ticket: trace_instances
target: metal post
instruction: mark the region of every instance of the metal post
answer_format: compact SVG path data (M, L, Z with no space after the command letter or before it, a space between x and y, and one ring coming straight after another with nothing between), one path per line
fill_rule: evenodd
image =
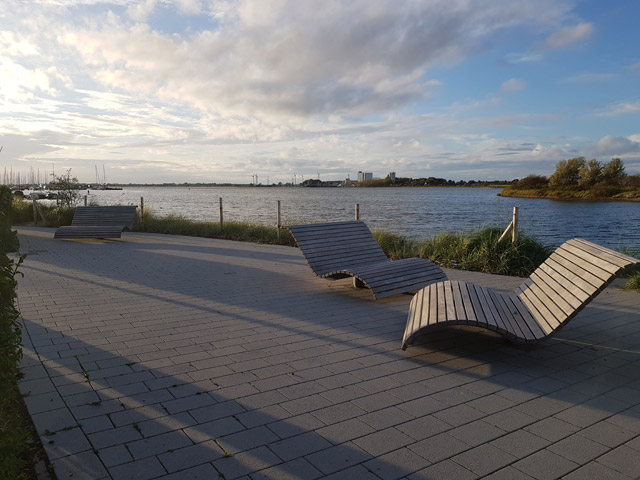
M355 204L355 220L359 220L360 213L359 208L359 204Z

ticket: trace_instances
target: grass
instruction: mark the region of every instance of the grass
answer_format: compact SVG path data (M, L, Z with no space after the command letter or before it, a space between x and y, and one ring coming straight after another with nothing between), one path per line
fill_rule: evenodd
M387 255L394 258L418 257L428 259L443 267L497 274L526 277L542 263L551 254L552 248L542 244L533 238L523 235L514 243L508 240L497 242L503 230L495 228L488 228L469 234L448 232L437 235L426 241L418 242L387 232L376 231L374 235Z
M502 229L486 228L469 234L445 232L425 241L416 241L387 231L375 231L374 235L386 254L393 259L415 257L426 258L444 267L488 273L526 277L546 259L553 249L528 236L522 234L515 244L507 240L500 243L496 242L502 233ZM178 215L155 216L150 208L145 208L144 219L137 215L134 227L135 231L224 239L257 243L295 246L295 241L288 230L282 228L278 234L277 227L251 224L246 222L227 222L221 227L219 222L197 222ZM52 227L70 224L73 217L74 208L41 205L41 209L46 219L45 225ZM13 224L27 224L33 221L32 201L14 200L12 218ZM632 278L633 282L627 288L637 289L636 285L640 282ZM624 252L628 255L639 257L640 252Z
M223 239L268 244L295 246L295 242L290 232L284 228L279 231L275 226L269 226L257 225L244 222L224 222L222 227L219 222L196 222L177 215L158 217L152 214L149 209L145 209L144 220L137 215L133 231L142 231L152 233L158 233Z

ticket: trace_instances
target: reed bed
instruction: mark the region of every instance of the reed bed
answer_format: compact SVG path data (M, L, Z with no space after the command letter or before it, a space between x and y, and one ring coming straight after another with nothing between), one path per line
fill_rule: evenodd
M515 243L508 241L497 242L502 233L501 229L487 228L468 234L449 232L439 234L426 241L415 241L387 232L375 231L374 235L387 255L394 258L418 257L428 259L443 267L497 274L526 277L540 265L549 255L553 249L531 237L521 234Z

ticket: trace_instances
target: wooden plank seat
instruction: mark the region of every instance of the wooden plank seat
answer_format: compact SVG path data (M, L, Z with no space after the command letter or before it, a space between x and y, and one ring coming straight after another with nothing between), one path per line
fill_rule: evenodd
M449 325L467 325L489 329L521 342L537 342L555 333L567 323L620 274L640 268L640 260L622 254L581 239L572 239L563 244L514 291L504 292L461 281L446 281L434 283L419 291L412 300L402 343L403 350L414 343L418 336Z
M417 258L402 259L393 261L389 260L365 223L361 221L337 222L286 226L292 233L307 262L317 276L332 279L354 277L355 286L370 288L375 299L419 289L433 282L447 278L438 266L428 260Z
M87 206L85 207L77 207L71 225L59 227L54 234L54 238L58 239L97 238L120 238L122 231L132 229L137 208L136 206Z

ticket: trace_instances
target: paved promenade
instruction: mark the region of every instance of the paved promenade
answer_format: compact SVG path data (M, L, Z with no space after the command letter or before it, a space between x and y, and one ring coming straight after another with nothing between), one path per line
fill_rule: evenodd
M400 350L410 295L401 295L375 302L367 291L351 289L349 280L331 282L315 277L296 248L174 236L126 233L118 241L54 241L52 229L18 228L22 251L28 254L19 283L19 306L25 326L22 392L58 479L308 479L548 479L624 479L640 477L640 294L609 287L556 336L536 347L513 344L497 335L477 329L452 328L427 336L422 345ZM520 279L447 270L449 277L501 288L512 288Z

